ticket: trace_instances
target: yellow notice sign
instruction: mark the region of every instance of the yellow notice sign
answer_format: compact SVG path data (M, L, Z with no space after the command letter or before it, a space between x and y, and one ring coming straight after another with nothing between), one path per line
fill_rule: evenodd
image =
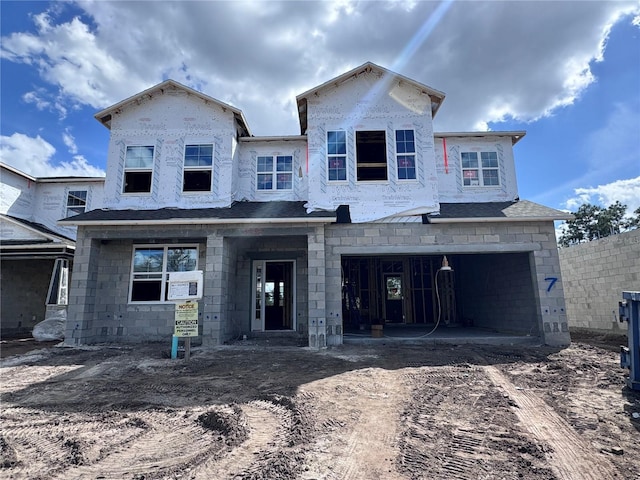
M175 304L175 327L174 334L179 337L193 337L198 336L198 304L194 302L190 303Z

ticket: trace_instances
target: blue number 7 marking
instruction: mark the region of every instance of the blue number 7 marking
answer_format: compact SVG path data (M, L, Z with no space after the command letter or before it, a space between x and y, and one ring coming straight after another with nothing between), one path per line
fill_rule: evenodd
M557 282L558 278L556 277L547 277L543 280L547 281L551 282L550 283L547 289L547 292L550 292L556 282Z

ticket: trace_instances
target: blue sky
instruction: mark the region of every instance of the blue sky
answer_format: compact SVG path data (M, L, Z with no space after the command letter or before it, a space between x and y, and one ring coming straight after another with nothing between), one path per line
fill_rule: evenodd
M254 135L298 135L295 96L369 60L441 91L448 95L435 120L436 131L527 130L527 136L514 147L520 197L556 208L574 210L584 201L607 206L617 200L629 205L629 212L640 206L640 2L423 2L419 1L227 2L27 2L1 1L0 100L1 160L35 176L104 175L109 131L92 118L96 112L170 77L242 110Z

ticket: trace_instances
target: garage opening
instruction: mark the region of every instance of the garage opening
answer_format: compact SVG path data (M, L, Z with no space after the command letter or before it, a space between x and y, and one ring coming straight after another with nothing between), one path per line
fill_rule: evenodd
M457 254L453 252L445 256L452 269L442 269L444 255L370 256L342 256L342 301L345 332L355 333L370 329L372 325L384 325L394 330L431 329L437 325L438 329L478 329L520 335L538 335L538 305L531 269L530 252L500 254Z

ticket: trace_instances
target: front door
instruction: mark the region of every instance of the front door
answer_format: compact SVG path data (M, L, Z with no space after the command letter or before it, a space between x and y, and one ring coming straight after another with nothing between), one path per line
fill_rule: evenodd
M404 322L403 302L404 297L402 273L384 274L385 303L384 301L385 311L385 320L389 323L400 323Z
M294 300L295 296L295 261L254 261L253 290L253 305L255 306L252 323L252 330L295 330Z

